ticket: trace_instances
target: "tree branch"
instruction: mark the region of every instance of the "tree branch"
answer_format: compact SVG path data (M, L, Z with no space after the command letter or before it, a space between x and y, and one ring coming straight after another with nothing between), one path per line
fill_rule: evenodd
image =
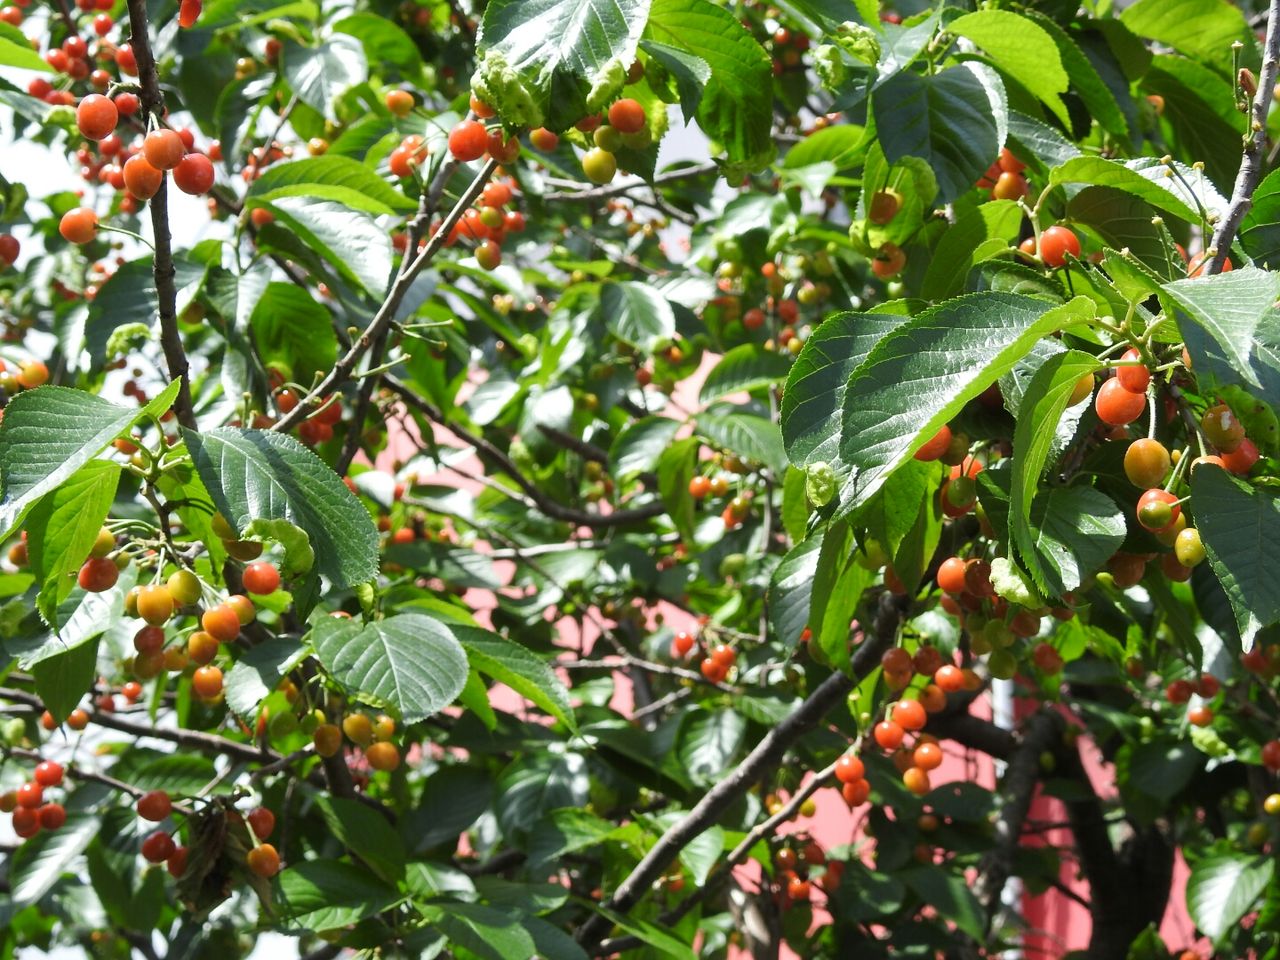
M568 190L543 194L543 201L578 201L605 198L624 194L635 188L647 186L654 188L665 183L698 177L708 173L716 173L719 168L715 161L681 168L657 175L647 184L644 180L624 181L594 188ZM556 181L548 180L552 183L568 183L568 181Z
M1023 826L1034 798L1036 785L1041 775L1041 753L1052 752L1060 742L1065 723L1061 715L1052 709L1043 709L1028 720L1024 733L1009 759L1007 768L1000 784L1000 792L1004 801L994 827L994 844L983 859L974 889L986 912L986 924L989 931L999 910L1001 897L1018 850Z
M607 911L625 913L640 900L686 845L715 823L727 808L752 786L764 770L781 762L787 750L830 709L847 695L856 682L878 665L881 654L894 640L909 600L885 591L879 600L873 633L865 638L853 656L852 677L841 672L833 673L817 687L795 711L767 734L733 771L709 790L687 815L669 828L603 905ZM591 953L598 953L601 940L612 923L605 915L597 913L588 918L576 933L578 941Z
M1210 259L1206 272L1211 275L1221 272L1242 221L1252 205L1253 195L1263 174L1267 119L1280 66L1280 0L1271 0L1267 17L1267 27L1261 72L1248 115L1250 126L1246 134L1242 159L1227 212L1215 229L1209 249Z
M384 374L384 383L408 405L432 421L445 427L462 441L469 444L508 474L539 510L547 517L580 526L596 528L620 526L658 516L665 512L665 507L659 500L630 510L619 510L609 514L592 513L565 506L551 499L523 475L507 454L488 440L446 420L442 412L392 375Z
M196 428L190 385L189 366L177 324L175 275L167 210L167 177L162 177L158 192L148 201L154 236L153 275L157 293L161 332L160 339L171 379L180 383L174 406L176 417L181 425L190 429ZM145 114L158 120L164 116L164 101L154 57L150 46L146 0L127 0L130 25L130 42L137 64L141 93L141 101Z
M478 196L498 165L492 158L484 166L458 200L456 204L417 256L411 259L407 250L396 278L382 304L368 326L315 389L310 393L313 400L322 398L350 377L360 359L383 334L394 320L397 311L414 280L444 244L453 228ZM281 432L290 429L314 411L313 402L301 402L272 426L272 430Z

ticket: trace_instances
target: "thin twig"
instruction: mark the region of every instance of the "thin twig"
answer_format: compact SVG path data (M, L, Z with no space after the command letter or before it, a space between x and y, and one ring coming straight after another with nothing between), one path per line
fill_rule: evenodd
M762 771L781 762L787 750L853 688L854 683L879 664L882 653L895 639L909 601L886 591L880 596L873 633L865 638L853 657L851 676L835 671L815 689L797 709L768 733L733 771L711 788L686 816L670 827L604 903L605 910L624 914L640 900L685 846L716 822L720 815L758 780ZM588 918L577 931L577 940L593 955L599 954L599 945L612 923L602 912Z
M160 338L170 378L179 384L174 410L179 423L185 428L196 429L196 424L189 380L189 365L177 323L175 275L167 210L167 177L161 179L160 188L148 203L154 235L153 275L156 286L161 333ZM156 65L150 44L146 0L128 0L131 37L130 42L137 64L141 93L141 103L147 116L164 117L164 101Z
M1209 275L1221 272L1242 221L1251 207L1253 195L1262 177L1267 119L1280 66L1280 0L1270 0L1261 73L1248 116L1250 127L1246 134L1242 159L1227 212L1215 229L1209 250L1211 258L1206 270Z
M427 243L407 267L402 266L384 301L362 335L356 339L347 353L337 361L330 372L312 392L312 399L322 398L350 377L360 359L394 320L398 309L416 277L445 243L453 228L478 196L498 165L492 158L480 171ZM311 414L315 408L311 402L302 402L274 424L272 430L286 431Z
M684 167L655 176L650 184L640 179L626 180L603 186L591 188L547 193L541 198L545 201L575 201L605 198L624 194L635 188L649 186L655 187L670 182L699 177L708 173L714 173L719 169L717 163L709 162L692 166ZM548 180L549 183L569 183L572 181L562 181Z

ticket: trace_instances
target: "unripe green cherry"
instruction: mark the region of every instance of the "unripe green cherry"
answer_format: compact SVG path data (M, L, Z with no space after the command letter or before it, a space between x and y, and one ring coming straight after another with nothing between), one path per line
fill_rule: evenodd
M951 506L959 508L973 503L977 495L975 481L970 477L962 475L951 480L947 487L947 499Z

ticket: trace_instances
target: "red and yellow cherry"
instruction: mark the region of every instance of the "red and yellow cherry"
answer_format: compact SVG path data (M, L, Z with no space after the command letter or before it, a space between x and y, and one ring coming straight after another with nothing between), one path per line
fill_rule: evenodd
M59 224L59 234L70 243L81 245L89 243L97 236L98 226L98 218L96 213L93 209L86 207L80 207L67 212L62 217Z
M201 625L204 631L220 642L230 642L236 639L240 631L241 623L235 609L226 603L222 603L207 610L201 615Z
M279 588L281 580L279 572L273 564L265 561L260 561L248 565L243 572L242 579L245 590L252 594L265 595L273 593Z
M89 557L81 567L77 577L80 587L88 592L103 592L112 588L118 580L119 570L114 561L108 558Z
M949 451L953 438L952 431L948 425L944 424L935 435L915 452L914 456L916 460L927 462L940 459Z
M903 773L903 782L908 791L917 796L922 796L928 793L931 788L930 780L927 772L919 767L912 766Z
M186 152L186 145L178 132L167 128L158 128L148 133L144 140L142 150L148 162L154 167L162 171L175 169L182 160Z
M141 846L141 851L143 858L152 863L164 863L174 852L176 846L171 836L166 832L162 830L153 833L144 840Z
M404 90L396 89L387 92L384 99L385 106L395 117L403 117L408 115L414 107L414 96L409 92Z
M270 878L276 875L280 869L280 859L278 853L273 845L264 843L250 849L246 855L246 864L251 872L262 878Z
M1126 391L1144 395L1151 380L1151 371L1142 363L1141 354L1136 348L1131 348L1122 355L1120 359L1131 365L1117 366L1115 378Z
M1095 401L1095 408L1100 420L1111 426L1124 426L1136 420L1142 413L1146 405L1146 395L1133 393L1125 389L1115 377L1104 382L1098 391Z
M1187 275L1190 279L1202 276L1212 258L1204 251L1192 256L1187 265ZM1233 271L1233 264L1228 256L1224 261L1221 272L1224 273Z
M371 768L378 771L393 771L400 765L401 759L400 752L394 744L384 741L382 742L374 742L365 748L365 756Z
M312 734L312 741L317 754L324 758L335 756L341 750L342 742L342 731L337 725L329 723L321 723Z
M464 120L455 126L448 136L448 147L454 158L460 162L469 162L479 159L486 151L488 143L488 134L484 124L473 120Z
M1015 201L1025 197L1029 194L1029 186L1023 174L1002 170L991 189L990 193L991 199Z
M711 487L711 479L703 475L699 475L691 479L689 486L689 494L695 499L700 500L705 498L709 494Z
M1066 264L1068 255L1078 259L1082 253L1079 239L1073 231L1058 224L1049 227L1042 232L1039 243L1039 254L1044 263L1051 268L1057 268Z
M535 149L544 152L549 152L553 151L557 148L559 141L558 135L542 126L531 131L529 135L530 142Z
M1155 439L1143 438L1133 442L1126 451L1124 458L1124 470L1129 481L1138 487L1145 489L1160 486L1171 469L1171 457L1165 446Z
M215 180L215 172L212 162L206 155L199 153L187 153L173 170L174 184L185 193L192 195L203 195L211 189Z
M889 279L898 275L905 267L907 258L905 252L894 243L886 242L871 261L871 267L874 274L881 279Z
M206 665L196 669L192 677L192 687L197 696L209 701L216 698L221 694L223 687L223 673L219 667L211 665Z
M846 753L837 760L834 773L837 779L842 783L849 783L862 779L865 774L865 767L861 759L854 754Z
M99 94L90 94L81 100L76 111L77 125L81 134L87 139L101 142L113 133L118 123L119 113L117 106L110 98Z
M934 683L946 693L960 692L965 686L965 679L962 669L952 664L944 664L934 673Z
M201 597L200 579L190 570L181 569L176 571L167 579L166 584L170 594L176 604L185 606L196 603Z
M627 98L616 101L608 110L608 124L623 134L637 133L647 125L647 117L643 106L636 100Z
M1239 447L1245 438L1245 429L1228 406L1224 404L1217 404L1206 411L1201 420L1201 428L1208 440L1223 454L1231 453Z
M46 364L38 360L30 359L22 362L16 375L17 382L23 389L32 389L46 383L49 378L49 372Z
M935 769L941 765L944 759L941 748L935 743L925 742L917 746L912 754L912 759L915 766L920 769L926 771Z
M1260 452L1255 444L1249 438L1241 440L1239 446L1231 452L1222 454L1221 459L1224 466L1233 473L1240 475L1247 474L1260 458Z
M867 218L871 223L882 226L887 224L893 220L901 209L902 197L898 191L891 187L887 187L873 194L867 208Z
M167 622L172 617L174 610L173 598L167 586L163 584L141 586L137 596L137 606L138 616L152 626L160 626Z
M954 556L944 560L940 566L936 575L936 581L939 587L946 592L955 595L965 592L966 586L966 563L962 558Z
M926 723L927 715L923 705L915 700L899 700L894 703L892 711L892 721L906 731L913 731L922 729Z
M140 818L153 822L160 822L167 818L172 810L172 800L164 790L153 790L142 795L138 800L136 806L136 810Z
M493 271L501 264L502 258L500 245L491 240L485 240L476 248L475 255L478 265L486 271Z
M1181 512L1181 508L1176 495L1159 488L1151 488L1142 494L1137 502L1136 515L1139 522L1146 530L1156 533L1163 532L1174 524Z

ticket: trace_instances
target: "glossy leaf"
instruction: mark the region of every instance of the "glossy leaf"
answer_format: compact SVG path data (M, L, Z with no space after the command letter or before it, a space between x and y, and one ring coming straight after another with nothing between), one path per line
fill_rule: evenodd
M622 341L646 353L651 353L662 343L670 340L675 332L675 313L670 303L649 285L629 281L606 284L601 290L599 311L606 328Z
M752 390L772 385L787 378L792 365L782 354L766 350L751 344L742 344L727 352L715 366L709 371L700 391L700 401L707 403L733 393Z
M548 663L517 643L489 631L459 626L452 629L453 634L463 646L470 666L493 680L506 685L547 713L571 727L575 726L568 691Z
M1198 928L1214 942L1222 940L1254 905L1273 879L1275 862L1269 858L1239 853L1207 857L1195 864L1187 881L1186 900L1188 912Z
M865 502L883 484L885 478L969 402L999 378L1039 337L1092 314L1092 308L1082 297L1050 310L1043 301L1003 293L959 297L919 314L880 342L851 375L844 399L840 455L854 470L842 495L847 509Z
M467 658L463 648L444 624L418 613L404 613L362 626L354 621L326 618L319 621L312 633L312 643L321 662L333 677L360 697L374 703L392 706L404 721L409 723L428 718L450 704L462 689L467 677Z
M289 919L296 927L323 930L350 925L384 910L401 898L396 889L361 867L333 860L309 860L292 865L281 873L278 880L281 905Z
M1175 281L1163 285L1164 292L1183 312L1182 316L1199 326L1212 339L1215 346L1230 363L1236 374L1247 384L1261 386L1251 364L1255 333L1280 293L1280 276L1251 267L1245 267L1228 273Z
M947 28L950 33L969 39L990 56L998 67L1006 72L1049 107L1052 112L1064 122L1068 122L1067 109L1060 96L1068 89L1069 80L1053 38L1045 29L1030 18L1006 10L988 9L962 16L950 22Z
M311 197L336 201L347 207L375 214L388 214L412 211L416 206L414 202L390 185L364 164L343 156L320 156L271 165L250 186L247 196L249 206L255 206L257 202L270 202L285 196Z
M228 427L202 432L182 431L198 472L220 512L240 532L256 519L284 519L306 532L316 555L317 570L337 586L346 587L372 579L378 571L378 537L368 513L327 465L293 438L271 432Z

